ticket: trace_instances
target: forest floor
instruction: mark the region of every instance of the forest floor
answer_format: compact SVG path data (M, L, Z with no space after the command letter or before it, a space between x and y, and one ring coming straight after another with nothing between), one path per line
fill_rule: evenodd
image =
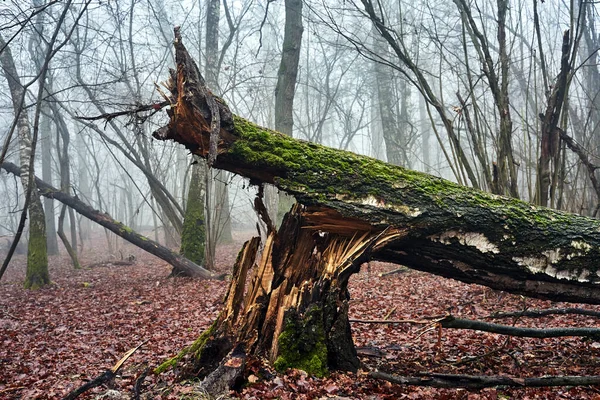
M128 244L121 244L124 259L131 254L137 256L134 265L103 264L74 271L65 255L50 259L51 286L35 292L22 289L26 261L23 255L15 257L0 286L0 399L57 399L109 369L130 349L144 343L128 360L110 386L93 389L80 398L130 398L135 380L147 366L155 367L198 337L217 316L228 283L169 277L170 266ZM300 371L272 375L268 380L259 380L232 396L247 399L482 399L600 399L600 388L587 387L571 388L500 389L494 388L476 391L395 385L366 377L366 371L376 368L394 374L414 376L424 372L531 377L547 375L600 375L600 342L575 338L542 339L514 338L476 331L444 329L440 338L437 330L424 325L399 324L373 325L353 323L353 337L363 356L363 370L357 374L333 373L323 380L311 377ZM600 307L534 300L413 271L382 277L378 274L397 268L390 264L372 263L350 279L351 319L423 319L452 313L456 317L479 319L499 311L576 307L600 311ZM142 399L194 399L195 382L174 383L172 371L159 376L149 375L144 381ZM600 319L571 315L496 321L503 323L534 327L600 327ZM241 244L240 240L234 244L219 247L217 268L225 273L231 269ZM82 260L84 266L110 260L103 246L105 241L98 240L98 245L84 249Z

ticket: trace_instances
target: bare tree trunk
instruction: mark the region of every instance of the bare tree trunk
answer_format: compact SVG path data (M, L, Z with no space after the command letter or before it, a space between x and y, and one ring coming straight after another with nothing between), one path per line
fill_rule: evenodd
M518 198L517 172L512 147L512 123L508 92L509 72L509 59L506 40L506 18L508 10L508 0L497 0L498 16L497 36L498 38L500 75L496 71L496 64L492 58L487 38L479 29L479 26L473 18L470 7L465 0L453 0L460 12L474 47L477 52L497 109L500 123L498 137L496 169L494 171L494 183L493 188L496 193Z
M4 49L0 54L0 61L5 77L8 82L16 118L20 149L19 153L21 166L21 181L24 193L29 193L30 199L28 207L29 219L29 233L27 267L24 287L34 289L50 283L48 268L46 231L44 210L36 187L35 181L30 178L34 176L32 159L34 155L32 151L33 145L27 111L24 107L25 91L20 81L11 52L4 39L0 36L0 46Z
M538 178L536 188L536 204L547 206L550 194L549 190L551 186L551 167L558 168L558 164L560 147L560 137L558 125L561 114L562 107L565 102L567 95L568 77L570 69L570 63L569 59L570 49L570 35L568 29L563 36L561 64L561 69L553 89L549 97L545 113L539 115L542 120L541 129L541 141L540 158L538 164Z
M77 157L77 172L78 179L79 197L83 198L87 203L91 203L92 195L90 184L90 176L87 164L86 156L86 152L84 140L85 140L83 135L78 135L76 139ZM79 224L79 229L81 241L80 245L83 249L83 240L89 240L91 236L91 223L87 218L83 218ZM46 182L45 178L42 179Z
M70 162L69 150L70 136L67 125L62 116L55 107L54 112L54 118L57 128L57 152L60 169L61 190L71 196L71 185ZM63 206L60 215L58 233L72 261L74 268L80 268L77 252L77 241L76 222L73 211L69 210L70 243L63 231L64 225L65 207ZM58 142L62 141L62 149Z
M396 107L398 100L394 94L394 84L395 80L390 67L379 62L375 62L375 83L377 90L377 108L386 149L386 159L390 164L405 166L406 162L403 145L405 144L404 131L400 129ZM377 30L374 25L372 29L376 35L374 47L375 51L385 57L389 52L387 43L381 36L377 35Z
M41 135L40 139L41 143L42 174L44 181L53 182L52 175L52 136L51 121L48 115L50 111L47 106L41 106L43 107L40 125ZM48 255L58 255L58 246L54 208L54 203L52 199L44 198L44 207L46 230Z
M210 246L216 246L217 243L232 243L232 238L231 217L229 199L229 174L225 171L216 171L211 169L210 172L211 195L209 199L209 210L212 214L211 222L212 226L209 228ZM206 36L206 63L205 67L207 84L216 90L220 87L218 83L219 75L219 44L220 18L221 14L220 9L220 0L208 0L207 5Z
M44 180L51 183L52 181L52 151L53 147L50 111L48 101L44 100L41 106L40 127L41 134L40 136L42 168L42 175ZM44 53L40 51L45 25L44 27L46 12L41 12L36 15L35 23L36 31L32 33L29 44L29 48L30 56L39 70L44 66ZM44 198L44 208L46 229L47 249L48 255L58 255L58 246L54 208L53 199ZM40 0L33 0L34 7L41 7L44 3ZM50 93L52 89L50 82L46 82L46 92Z
M371 156L382 161L388 161L385 157L383 133L379 108L377 77L375 70L377 64L373 64L373 83L371 91L372 95L371 100L370 112L372 121L369 125L371 136Z
M186 204L186 212L181 241L181 248L180 253L185 257L199 265L203 265L206 259L205 254L206 237L205 228L205 210L204 203L206 194L204 193L206 168L204 160L192 164L190 181ZM209 271L212 265L209 265Z
M285 0L285 25L281 59L278 71L278 78L275 90L275 129L289 136L293 136L294 118L293 119L294 104L303 32L302 0ZM281 220L280 215L289 209L294 202L293 197L279 192L274 188L267 187L265 191L266 203L272 206L268 211L276 225ZM278 197L278 202L273 198Z
M293 109L298 71L303 30L302 17L302 0L285 0L285 12L286 18L283 45L282 46L282 56L278 72L278 78L275 93L275 129L287 135L292 136L294 122L293 121Z
M81 269L81 266L79 262L76 250L72 247L64 232L64 220L67 206L63 204L58 220L58 226L57 235L61 238L62 242L70 257L72 262L75 269Z

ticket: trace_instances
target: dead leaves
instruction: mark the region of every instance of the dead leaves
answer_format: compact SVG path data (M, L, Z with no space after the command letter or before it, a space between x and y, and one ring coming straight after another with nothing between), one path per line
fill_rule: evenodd
M136 265L73 271L66 258L52 260L51 272L55 285L35 292L25 291L21 286L24 264L11 266L7 282L0 283L0 398L47 399L58 398L115 364L127 350L146 340L146 344L131 356L114 383L116 389L128 394L147 363L154 367L191 343L219 314L227 283L183 278L167 279L171 267L139 253ZM503 336L474 331L467 332L447 329L422 332L422 326L402 324L377 325L353 324L353 335L356 345L365 349L362 359L366 369L378 368L397 375L417 375L421 372L503 375L519 377L549 375L583 375L600 374L600 343L576 338L544 339L507 338ZM370 267L350 278L350 318L373 319L423 320L451 313L458 317L476 319L500 311L518 311L528 308L542 309L566 305L508 295L473 285L467 285L414 271L382 277L378 275L395 267L372 262ZM258 361L252 361L248 379L250 383L238 396L248 399L402 399L593 398L599 393L588 388L518 389L486 389L478 392L400 386L368 378L365 373L353 374L332 373L328 378L318 379L294 370L279 376ZM151 375L142 379L146 398L177 399L194 393L195 383L173 384L170 373L157 378ZM520 319L512 322L525 326L599 326L600 320L588 316L554 315L541 318ZM239 245L220 249L220 267L225 273L233 265Z

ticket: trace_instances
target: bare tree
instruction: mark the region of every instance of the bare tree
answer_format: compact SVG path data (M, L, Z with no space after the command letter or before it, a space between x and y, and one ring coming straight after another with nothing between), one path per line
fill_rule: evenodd
M33 164L37 131L32 136L28 114L24 107L25 89L20 80L10 49L0 34L0 46L4 49L0 55L0 60L4 75L8 82L12 99L19 139L21 172L21 181L25 195L24 205L29 215L29 232L27 268L25 287L34 289L50 283L48 267L46 234L44 210L35 183L32 178L35 174ZM5 265L1 271L5 271Z

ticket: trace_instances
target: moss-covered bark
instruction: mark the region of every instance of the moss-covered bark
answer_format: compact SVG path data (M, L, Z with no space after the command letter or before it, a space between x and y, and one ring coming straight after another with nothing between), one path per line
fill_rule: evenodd
M331 219L328 229L334 229L344 221L359 221L373 231L380 231L389 227L408 230L408 235L376 252L372 257L471 283L478 283L494 288L527 295L565 301L600 303L600 271L595 260L600 259L600 221L535 206L519 200L491 194L458 185L440 178L395 166L367 157L298 140L259 126L231 114L226 105L220 100L221 132L216 166L250 178L253 183L271 183L291 194L302 204L329 211ZM210 117L202 91L191 88L198 85L199 80L187 73L188 65L194 63L187 57L172 80L171 89L175 100L169 126L156 132L155 136L160 139L173 139L185 145L197 155L207 155Z
M181 240L181 254L188 259L199 265L203 265L205 261L205 250L206 234L204 218L204 191L204 185L203 166L196 164L192 165L192 171L186 206L186 210Z
M37 289L50 283L48 267L47 246L45 226L45 219L39 195L32 193L32 197L29 209L29 238L26 276L24 284L24 287L30 289Z
M19 154L21 173L21 181L28 204L29 221L30 225L26 279L24 283L26 288L36 289L50 282L48 270L47 248L45 228L45 217L44 212L35 182L30 180L34 173L34 160L37 137L37 131L31 132L27 109L22 107L22 101L25 97L25 89L21 83L10 48L0 34L0 47L4 50L0 51L0 64L8 84L15 114L19 143ZM43 82L46 70L42 70L40 78Z
M328 357L325 334L323 323L323 311L318 305L312 305L302 317L297 314L295 309L291 309L287 310L284 319L283 329L278 339L278 353L273 365L277 371L283 372L289 368L294 368L301 369L310 374L320 377L326 375L328 371L328 367L327 363Z

